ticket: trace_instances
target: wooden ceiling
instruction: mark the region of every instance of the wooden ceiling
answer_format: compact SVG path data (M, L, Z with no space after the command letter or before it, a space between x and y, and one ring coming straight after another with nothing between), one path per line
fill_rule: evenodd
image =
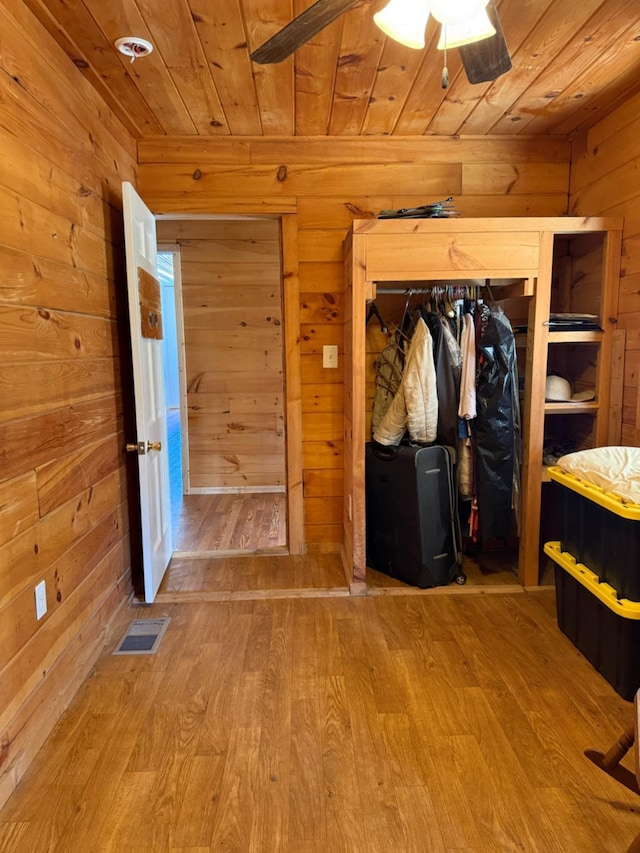
M436 47L438 33L432 18L427 33L427 47L421 51L410 50L384 37L372 21L372 14L387 0L363 0L281 64L261 66L251 62L248 54L310 4L308 0L24 0L136 137L194 135L231 136L354 135L569 135L598 121L629 95L640 90L640 0L500 0L497 4L515 67L491 84L469 85L455 49L448 56L451 84L445 92L440 86L442 54ZM116 38L137 35L154 43L154 53L133 63L114 48Z

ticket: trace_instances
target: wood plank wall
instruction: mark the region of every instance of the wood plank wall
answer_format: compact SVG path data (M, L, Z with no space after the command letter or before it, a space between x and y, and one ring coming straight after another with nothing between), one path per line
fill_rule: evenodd
M159 243L177 242L180 247L188 420L188 491L253 491L284 488L285 481L284 406L281 289L280 236L278 219L160 221L156 224Z
M620 337L624 337L623 399L622 410L622 445L640 446L640 181L638 177L640 158L640 95L636 95L573 143L570 207L573 214L609 214L624 217L622 264L618 303L618 330ZM619 372L619 365L614 365L614 370Z
M0 806L6 800L100 653L112 615L128 598L131 583L126 491L123 463L122 399L115 285L122 286L123 272L120 183L136 177L135 144L80 73L20 1L6 0L0 20L0 371ZM39 622L35 619L34 586L46 580L48 612Z
M308 549L337 549L342 544L343 478L343 361L344 287L342 242L352 220L376 214L381 209L422 204L453 195L460 211L466 216L561 215L567 213L570 147L565 141L551 138L533 139L424 137L420 138L242 138L223 140L157 137L139 142L139 189L146 202L155 213L220 213L297 212L300 294L305 540ZM322 345L339 345L339 369L322 368Z

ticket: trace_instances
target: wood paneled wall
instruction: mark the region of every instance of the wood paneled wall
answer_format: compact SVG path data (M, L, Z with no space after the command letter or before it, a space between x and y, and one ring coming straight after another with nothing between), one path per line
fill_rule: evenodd
M139 188L145 201L155 213L297 213L300 297L300 326L305 540L308 549L335 549L342 543L343 477L343 359L344 287L342 242L352 220L373 215L382 209L421 204L454 195L457 208L466 216L561 215L567 213L570 147L565 141L553 139L407 138L298 138L292 139L242 138L210 141L186 137L147 139L139 144ZM322 345L335 343L339 348L339 369L322 368Z
M159 243L178 242L180 249L188 426L188 491L253 491L283 488L285 484L284 402L282 333L280 235L278 219L161 221L156 224Z
M640 155L640 95L636 95L574 142L572 161L570 208L576 214L610 214L624 217L623 250L618 305L618 330L624 337L624 351L621 340L618 357L614 356L612 381L623 381L622 430L622 445L640 446L640 181L639 173Z
M6 800L102 650L109 622L130 591L130 556L123 454L122 405L115 283L123 287L121 180L135 180L135 144L59 47L51 40L22 2L7 1L0 20L0 362L0 805ZM46 581L48 613L36 622L34 586Z

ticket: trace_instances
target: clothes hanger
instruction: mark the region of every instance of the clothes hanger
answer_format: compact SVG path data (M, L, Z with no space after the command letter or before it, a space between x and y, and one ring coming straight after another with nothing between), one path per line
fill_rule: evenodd
M366 323L368 326L369 321L375 316L378 320L380 324L381 330L384 334L388 334L388 328L381 315L377 305L375 301L372 301L369 306L369 307L366 319Z
M485 279L485 286L487 291L489 295L490 303L495 306L495 301L493 293L491 289L490 283L490 279L486 278L488 279Z
M444 308L445 315L450 319L455 318L456 314L451 302L452 296L450 287L447 287L445 291Z

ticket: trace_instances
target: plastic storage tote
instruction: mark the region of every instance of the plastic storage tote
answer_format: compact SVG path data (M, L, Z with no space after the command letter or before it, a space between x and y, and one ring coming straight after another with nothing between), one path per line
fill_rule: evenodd
M640 601L640 505L625 500L554 465L549 470L551 480L559 484L560 536L561 550L573 556L577 562L583 564L601 580L615 589L619 598Z
M543 550L555 562L556 603L558 624L560 629L624 699L631 701L640 686L640 602L620 599L616 590L608 584L599 582L597 576L585 566L580 564L569 554L563 551L559 542L547 542Z

